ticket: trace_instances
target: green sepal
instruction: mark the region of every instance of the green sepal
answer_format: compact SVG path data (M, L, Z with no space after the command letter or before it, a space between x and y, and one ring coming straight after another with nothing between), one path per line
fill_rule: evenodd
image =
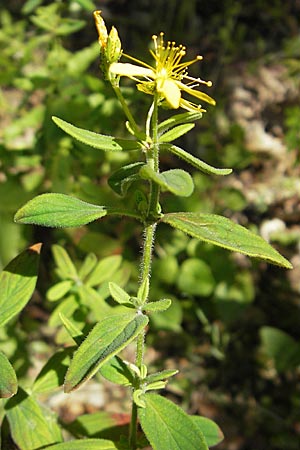
M219 175L223 176L228 175L232 172L232 169L227 168L221 169L213 167L177 146L170 144L160 144L160 149L169 151L190 164L199 170L203 172L208 174Z
M164 172L158 173L152 169L149 165L144 165L140 170L140 174L142 178L153 181L161 187L163 191L169 191L178 196L187 197L191 195L194 189L194 186L192 178L188 173L181 169L172 169Z
M18 383L15 371L14 371L13 367L7 357L0 351L0 398L9 398L16 394L18 387Z
M14 258L3 270L0 275L0 326L4 325L22 310L30 299L34 291L37 282L38 270L41 246L42 244L38 243L38 244L33 245Z
M139 170L145 164L141 162L136 162L138 163L133 163L125 166L119 169L115 172L109 177L108 182L109 186L118 194L122 196L126 194L128 189L133 182L140 179Z
M133 314L112 315L103 319L95 326L74 354L66 376L64 389L66 393L78 388L81 384L91 378L107 361L118 353L130 343L141 331L148 324L148 317L141 314L131 313Z
M140 398L146 406L138 409L138 415L143 430L151 445L154 450L181 450L185 449L192 450L208 450L208 446L202 433L190 417L184 411L171 401L157 394L146 393Z
M73 125L61 119L56 117L51 117L55 124L68 134L79 141L89 146L105 151L125 151L140 150L143 148L142 144L137 141L133 140L119 139L111 136L99 134L91 131L76 127Z
M143 305L142 308L144 311L157 312L165 311L171 306L172 302L172 300L170 299L162 299L154 302L150 302Z
M160 136L159 141L161 143L165 143L172 142L187 133L192 129L194 128L195 124L193 123L186 123L188 124L183 124L175 127L166 132Z
M202 113L200 112L185 112L187 113L182 113L174 115L161 123L158 126L158 135L160 136L164 133L170 129L179 125L193 122L202 118Z
M187 212L174 213L166 214L159 220L170 225L175 228L184 232L190 236L215 245L253 257L260 258L273 264L281 266L285 268L292 268L291 263L282 256L260 236L255 234L244 227L222 216L212 214Z
M14 220L18 223L39 225L49 227L78 227L89 223L103 217L108 213L105 207L92 204L83 201L68 195L52 193L47 193L38 196L32 199L19 209L15 215Z

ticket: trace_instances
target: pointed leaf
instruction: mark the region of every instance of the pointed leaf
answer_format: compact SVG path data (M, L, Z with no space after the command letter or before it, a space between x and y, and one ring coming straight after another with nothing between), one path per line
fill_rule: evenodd
M41 246L43 244L35 244L23 252L11 261L4 269L0 275L0 326L2 326L6 323L22 310L30 299L34 291L37 280L39 259Z
M101 367L100 372L102 376L113 383L125 386L132 386L134 382L135 378L127 365L119 356L115 356L106 363Z
M14 441L21 450L30 450L42 448L61 441L62 437L52 414L41 407L35 399L19 388L18 394L8 401L5 406L6 414L9 424L12 437Z
M144 166L144 163L138 162L137 163L133 163L123 167L118 170L112 174L108 180L109 186L118 194L122 196L126 194L128 189L132 183L140 178L139 171L142 166Z
M65 296L70 290L74 284L75 283L71 280L64 280L54 285L47 291L47 295L46 296L49 301L55 302Z
M145 379L145 382L150 383L152 383L158 381L165 380L177 374L179 371L175 369L168 369L166 370L162 370L161 372L157 372L153 374L149 374Z
M95 267L97 263L97 258L95 254L91 253L89 253L85 258L83 263L78 272L78 275L81 280L84 280L90 273Z
M193 166L205 173L217 175L227 175L231 173L232 169L225 168L223 169L215 168L206 163L199 159L177 146L169 144L160 144L160 150L167 150L179 157Z
M159 124L158 129L158 134L161 135L170 129L176 126L187 123L193 122L202 118L202 113L200 112L185 112L187 113L182 113L174 115L166 120Z
M51 227L78 227L89 223L106 215L107 211L105 207L91 204L70 196L63 194L58 194L46 193L38 196L29 201L21 208L17 212L14 219L16 223L33 224Z
M87 279L85 284L90 287L97 286L105 281L110 279L114 273L118 270L120 266L123 258L119 255L113 255L104 258L100 261L98 263Z
M190 196L193 191L194 187L193 181L191 177L188 173L181 169L173 169L160 173L155 172L149 165L144 165L140 170L140 174L142 178L149 179L161 186L164 191L169 191L176 195L185 197Z
M52 117L52 118L56 125L60 127L64 131L71 136L81 142L92 147L106 151L119 151L126 150L124 151L137 150L142 149L142 145L137 141L132 140L120 139L110 136L100 134L87 130L79 128L63 120L56 117Z
M59 313L59 315L60 319L64 326L70 336L78 346L83 342L85 337L81 330L72 322L62 313Z
M16 375L14 370L11 364L5 355L0 351L0 398L8 398L16 394L18 388L18 384Z
M184 232L189 235L198 239L227 249L245 254L249 256L260 258L277 265L287 268L292 268L292 265L261 237L253 233L247 229L225 217L212 214L200 213L175 213L165 214L160 220Z
M59 245L55 244L53 245L52 246L52 251L55 262L64 278L69 278L73 280L77 279L78 275L75 267L70 257L64 248Z
M110 294L115 301L120 304L125 304L130 303L130 299L131 299L130 295L117 284L113 282L110 282L109 284L109 288Z
M217 424L211 420L207 418L200 416L191 416L191 418L193 422L199 429L202 433L205 439L208 446L209 447L215 446L216 445L221 442L224 438L224 436L221 430Z
M102 365L119 352L135 338L148 323L148 318L141 314L113 315L105 318L95 326L85 340L75 352L66 376L65 383L65 392L70 392L78 387L85 381L91 378L99 369Z
M165 311L171 306L172 302L172 300L170 299L162 299L154 302L150 302L145 304L142 309L146 311L151 311L156 312Z
M160 136L159 141L160 143L164 143L171 142L185 134L194 128L195 124L193 123L186 123L188 124L183 124L175 127L166 132L162 135Z
M48 392L52 392L52 391L60 386L62 386L67 368L70 361L70 353L67 349L56 353L50 357L37 376L32 387L32 391L39 394Z
M154 450L181 450L185 449L192 450L209 450L202 433L189 416L180 408L172 402L162 396L155 394L145 394L142 398L146 405L146 408L139 408L139 417L142 428L151 445Z
M75 440L53 445L47 447L47 449L52 450L119 450L116 446L113 441L108 440L104 439L84 439L82 440Z

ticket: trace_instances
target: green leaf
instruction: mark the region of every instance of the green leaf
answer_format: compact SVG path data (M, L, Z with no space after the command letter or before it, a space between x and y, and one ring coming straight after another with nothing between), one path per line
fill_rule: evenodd
M52 251L55 262L60 272L63 276L65 278L69 278L75 281L78 277L76 269L71 259L65 249L59 245L55 244L53 245L52 246Z
M112 382L119 385L128 386L132 386L134 382L134 377L127 364L118 356L115 356L106 363L101 367L100 372L103 377Z
M195 167L199 170L205 173L217 175L227 175L231 173L232 169L225 168L221 169L215 168L206 163L199 159L177 146L169 144L160 144L160 150L167 150L179 157L190 164Z
M194 128L195 124L193 123L186 123L188 124L183 124L175 127L166 132L162 135L160 136L159 141L160 143L164 143L171 142L185 134Z
M158 134L161 135L171 128L172 128L181 124L190 123L188 122L193 122L202 118L202 113L200 112L188 112L186 113L182 113L174 115L166 120L159 124L158 129Z
M221 430L217 424L211 420L201 416L191 416L191 418L194 423L199 429L202 433L205 439L208 446L209 447L215 446L216 445L221 442L224 438L224 436Z
M64 326L66 330L70 336L78 346L83 342L85 337L81 330L72 322L61 312L59 315L60 319Z
M113 282L110 282L109 284L109 288L110 294L115 301L120 304L126 304L130 303L130 299L131 299L130 295L117 284Z
M172 300L170 299L162 299L154 302L150 302L145 304L142 309L146 311L149 311L158 312L167 310L171 305L172 304Z
M54 227L78 227L89 223L103 217L108 213L105 207L91 204L70 196L63 194L46 193L38 196L29 201L21 208L17 212L14 219L16 223L43 225L41 226Z
M69 317L79 308L77 297L72 294L67 297L61 301L51 314L48 324L52 327L56 327L60 325L61 323L60 315L61 313Z
M275 364L276 370L280 373L286 370L292 370L300 365L300 346L298 342L289 335L283 331L279 329L272 327L265 326L261 328L260 335L262 343L262 347L267 356L273 359Z
M53 445L47 447L47 449L52 450L119 450L116 446L113 441L108 440L104 439L84 439L82 440L75 440Z
M11 364L5 355L0 351L0 398L8 398L16 394L18 388L18 384L16 375L14 370Z
M91 253L89 253L85 258L83 263L79 270L78 271L78 275L81 280L84 280L90 273L95 267L97 263L97 258L95 254Z
M19 388L18 394L8 401L5 406L6 416L8 420L13 441L17 444L18 448L25 450L30 450L39 449L51 444L57 443L62 440L61 434L59 429L52 414L41 407L36 400Z
M177 374L179 371L175 369L168 369L156 373L147 375L147 376L144 381L147 383L153 383L153 382L165 380Z
M133 163L128 165L121 168L115 172L109 177L108 182L109 186L118 194L122 196L126 194L128 189L133 182L140 179L139 171L141 167L145 165L145 164L141 162L136 162L138 163Z
M194 187L193 181L191 177L188 173L181 169L173 169L160 173L155 172L149 165L144 165L140 170L140 174L142 178L149 179L161 186L162 190L169 191L178 196L188 197L192 194Z
M99 285L105 281L110 279L114 273L118 270L120 266L123 258L119 255L113 255L102 259L96 266L89 276L86 280L86 285L91 287Z
M55 302L65 296L70 290L74 284L75 283L71 280L66 280L59 282L54 285L47 291L47 295L46 296L49 301Z
M63 385L65 374L67 370L68 365L70 361L70 351L64 350L56 353L50 357L50 358L41 370L37 376L32 387L32 391L39 394L49 392L51 392L55 389Z
M87 130L76 127L63 120L56 117L52 117L52 118L56 125L60 127L64 131L71 136L81 142L92 147L106 151L123 151L140 150L144 147L138 141L122 139L120 139L110 136L100 134Z
M260 258L277 265L287 268L292 268L292 265L262 238L242 226L237 224L229 219L218 215L202 213L175 213L165 214L160 220L185 233L202 241L210 243L227 249L245 254L249 256Z
M147 407L143 408L139 408L138 413L142 428L151 445L154 450L181 450L185 449L192 450L208 450L205 440L202 433L190 417L180 408L172 402L162 396L155 394L146 394L142 397Z
M141 314L133 314L112 315L105 318L95 326L75 353L67 373L65 381L65 392L70 392L79 387L85 381L89 379L99 370L101 366L114 356L130 343L141 331L148 324L148 318Z
M215 282L210 266L203 261L197 258L189 258L182 263L177 281L177 284L181 291L191 295L207 296L211 295L215 287Z
M39 259L41 246L43 244L35 244L24 251L10 262L4 269L0 275L0 327L5 324L21 311L30 299L34 291L37 280Z

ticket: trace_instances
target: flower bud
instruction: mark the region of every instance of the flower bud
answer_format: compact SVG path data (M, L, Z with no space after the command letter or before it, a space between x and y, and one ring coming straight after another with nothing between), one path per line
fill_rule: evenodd
M115 27L112 27L107 39L106 49L105 51L107 62L110 64L114 62L117 62L120 58L122 53L121 44L120 37L119 39L118 33Z

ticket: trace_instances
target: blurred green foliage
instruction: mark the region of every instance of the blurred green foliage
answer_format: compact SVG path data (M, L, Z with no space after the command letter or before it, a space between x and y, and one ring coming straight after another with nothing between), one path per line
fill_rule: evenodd
M160 351L160 357L181 359L184 372L186 359L194 365L191 372L173 390L193 413L203 413L207 404L227 437L218 448L228 449L233 442L238 450L290 450L299 448L299 348L300 331L298 262L299 228L299 186L294 182L286 195L270 201L263 195L263 208L248 192L261 184L267 190L270 173L276 172L279 163L274 155L252 152L247 145L244 128L229 114L233 100L232 85L243 82L243 78L275 63L286 69L285 80L298 95L286 95L271 111L263 110L264 126L280 126L279 135L284 143L283 158L288 162L279 184L299 177L299 100L300 66L299 62L300 20L299 2L290 1L210 1L142 0L135 2L116 0L101 2L86 0L69 1L13 0L0 7L0 261L2 267L30 242L42 240L45 244L40 283L31 308L16 323L1 330L0 349L5 351L19 376L26 378L34 353L47 356L48 346L66 339L61 330L54 338L59 308L81 324L80 310L87 309L92 324L101 313L100 305L106 300L111 308L107 281L88 286L89 294L84 290L88 279L87 266L93 272L104 261L117 261L114 276L119 285L128 281L133 293L137 286L136 257L140 250L139 229L133 229L132 223L112 219L77 230L50 230L16 226L12 219L15 212L25 201L40 193L56 191L76 195L83 200L101 204L112 203L115 197L106 180L119 163L131 163L127 155L102 153L70 139L52 123L51 116L56 115L79 126L108 134L125 135L124 118L111 90L99 76L99 49L91 13L93 8L101 8L106 18L117 27L125 47L141 57L153 34L164 30L167 37L190 47L195 54L203 54L205 58L200 67L201 77L213 80L217 105L185 139L185 148L211 163L235 168L234 182L219 181L198 173L193 174L196 190L187 200L165 195L164 204L166 210L221 212L244 224L253 223L258 230L263 222L278 216L287 226L286 230L274 236L284 254L295 259L296 273L288 278L284 271L238 257L188 238L180 232L160 227L153 266L153 298L172 298L172 308L160 315L151 315L154 332L148 337L148 344ZM63 251L75 261L77 278L62 272L59 262ZM127 85L123 95L136 95L136 117L144 107L143 100ZM168 153L161 162L168 167L175 165ZM31 351L24 342L24 335L29 335L34 342ZM42 336L38 332L38 320L46 324ZM54 246L54 259L49 249L55 241L65 248ZM98 304L90 303L91 291ZM63 299L55 310L53 302ZM161 348L161 336L168 337ZM192 379L191 386L186 386L186 378ZM198 393L205 399L200 405Z

